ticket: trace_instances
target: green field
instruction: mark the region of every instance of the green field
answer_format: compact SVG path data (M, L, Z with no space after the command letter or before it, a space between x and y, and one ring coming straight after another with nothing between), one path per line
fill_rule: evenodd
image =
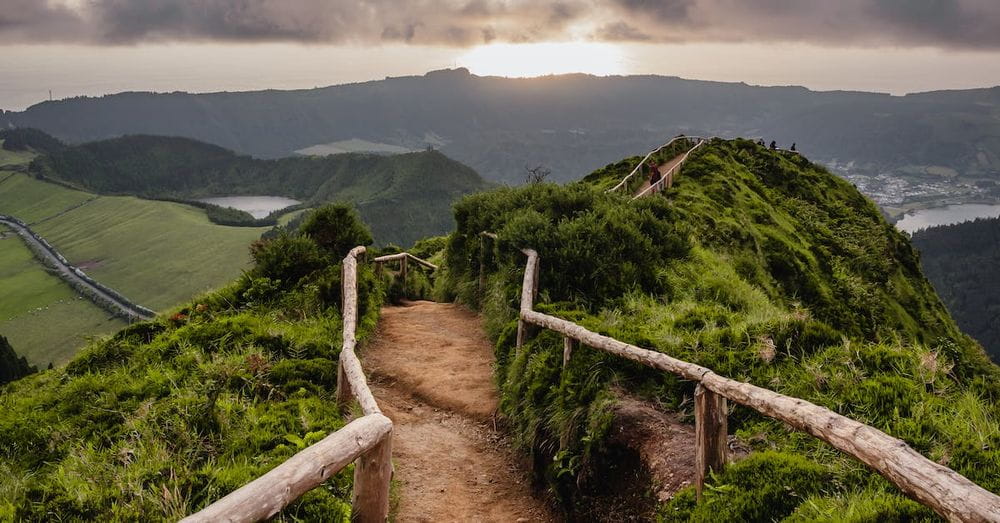
M6 336L19 354L26 355L32 364L44 366L51 362L57 364L67 361L83 345L86 337L113 332L125 326L124 321L111 317L107 312L79 296L68 286L38 263L19 237L11 233L0 241L0 287L3 291L3 298L0 302L0 335Z
M0 147L0 166L27 164L35 155L34 153L23 151L9 151ZM0 140L0 145L1 147L4 141Z
M203 291L222 286L239 276L249 263L248 245L264 232L266 228L224 227L210 223L203 210L181 204L128 197L106 196L95 198L93 194L69 189L20 174L0 172L0 205L0 214L8 214L32 224L35 231L55 246L73 263L95 278L140 304L161 312ZM109 321L105 312L86 301L76 299L73 291L43 269L17 237L3 240L0 256L0 288L4 289L0 307L0 333L8 336L15 349L34 363L63 362L82 345L84 337L113 331L125 324L117 320Z
M95 278L141 304L158 311L174 306L200 292L220 286L236 278L249 263L248 245L259 237L267 228L225 227L210 223L202 210L181 204L144 200L132 197L102 197L86 205L45 222L36 228L37 232L58 248L73 263Z
M89 193L67 189L50 183L38 180L24 174L12 174L0 171L0 180L7 178L0 186L0 213L14 216L30 225L96 197Z

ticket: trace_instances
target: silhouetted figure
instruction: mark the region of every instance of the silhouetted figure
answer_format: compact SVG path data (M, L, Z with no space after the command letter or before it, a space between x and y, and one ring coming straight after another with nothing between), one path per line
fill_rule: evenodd
M759 146L763 147L767 146L766 145L763 139L759 139L757 143Z
M792 152L796 152L797 150L796 145L797 144L793 142L790 149Z
M772 150L776 150L777 148L777 146L776 141L771 140L773 141L770 144L770 149Z

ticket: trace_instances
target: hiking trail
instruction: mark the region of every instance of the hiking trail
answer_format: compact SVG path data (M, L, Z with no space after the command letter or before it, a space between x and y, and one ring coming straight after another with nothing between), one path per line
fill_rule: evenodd
M480 317L459 305L418 301L382 308L377 337L364 350L364 367L371 380L371 388L384 412L394 423L393 451L394 477L400 484L396 519L401 522L422 521L557 521L551 509L540 497L534 495L529 473L496 425L498 395L493 376L493 348L484 333Z

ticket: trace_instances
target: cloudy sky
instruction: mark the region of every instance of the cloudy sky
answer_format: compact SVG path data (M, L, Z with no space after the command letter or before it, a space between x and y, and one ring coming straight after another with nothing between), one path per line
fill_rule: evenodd
M901 93L934 89L1000 85L1000 0L360 0L0 0L0 108L19 109L48 97L49 89L55 98L129 90L198 91L309 87L419 73L446 67L465 66L477 73L518 76L580 71L601 74L659 74L770 85L797 84L819 89L862 89Z

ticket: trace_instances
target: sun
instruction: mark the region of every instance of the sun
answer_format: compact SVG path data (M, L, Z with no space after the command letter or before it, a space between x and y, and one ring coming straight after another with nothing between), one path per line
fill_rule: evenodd
M475 47L458 59L458 65L468 68L472 73L483 76L528 77L570 73L585 73L603 76L623 74L623 57L617 46L611 44L587 42L562 42L564 43L492 44Z

